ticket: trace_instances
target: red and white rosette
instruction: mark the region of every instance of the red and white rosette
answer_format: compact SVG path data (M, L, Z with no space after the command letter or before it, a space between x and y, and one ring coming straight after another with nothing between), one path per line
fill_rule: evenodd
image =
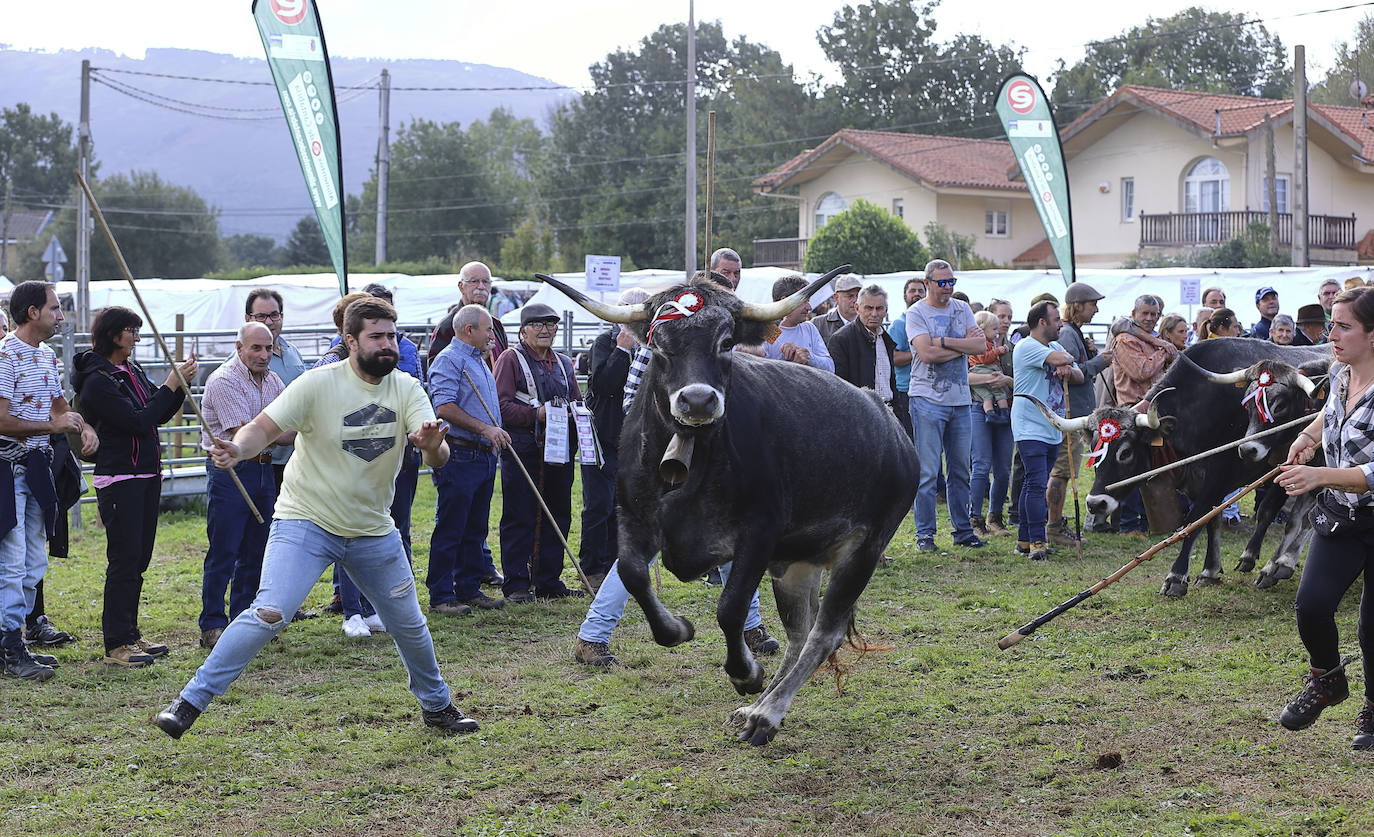
M1099 424L1097 431L1098 442L1094 448L1087 456L1089 466L1094 468L1107 454L1110 444L1121 437L1121 425L1113 419L1103 419Z
M687 290L680 293L673 299L667 301L660 306L649 328L647 338L648 342L652 343L653 329L659 322L684 318L690 316L700 310L705 302L698 292Z
M1254 399L1257 412L1262 422L1269 423L1273 422L1273 415L1267 403L1267 388L1273 384L1275 379L1273 374L1268 369L1262 369L1257 379L1255 390L1245 397L1241 402L1243 406Z

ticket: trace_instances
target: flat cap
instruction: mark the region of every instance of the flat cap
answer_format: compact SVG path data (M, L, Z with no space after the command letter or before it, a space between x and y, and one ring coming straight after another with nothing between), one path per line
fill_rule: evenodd
M1083 282L1074 282L1067 287L1065 294L1065 302L1070 304L1075 303L1096 301L1105 298L1103 294L1099 293L1095 289Z
M525 306L521 309L520 322L522 326L533 321L558 321L562 319L551 306L541 303L533 303Z

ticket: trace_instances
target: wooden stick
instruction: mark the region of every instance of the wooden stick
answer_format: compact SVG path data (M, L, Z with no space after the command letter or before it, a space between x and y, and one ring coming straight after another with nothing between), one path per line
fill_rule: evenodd
M594 596L596 592L592 587L571 549L554 516L525 466L516 453L510 449L510 458L513 459L526 479L558 537L588 594ZM489 418L489 422L495 426L500 426L494 415L468 372L465 368L462 372Z
M137 287L125 259L85 178L78 172L76 178L115 256L117 264L130 287L147 323L152 330L157 344L180 384L197 418L203 433L213 438L199 406L194 400L189 384L181 374L180 370L158 329ZM226 469L258 524L265 522L234 470Z
M1064 444L1068 446L1069 481L1072 488L1074 503L1075 518L1076 554L1077 558L1081 563L1083 556L1080 498L1076 478L1075 459L1072 442L1072 434L1080 431L1069 431L1064 434L1065 438ZM1071 408L1069 402L1069 387L1065 384L1064 389L1066 420L1071 418Z
M1216 506L1206 514L1188 526L1179 530L1095 584L1001 639L998 643L998 648L1005 651L1056 617L1124 577L1128 572L1151 558L1161 550L1183 539L1224 511L1226 507L1270 480L1280 473L1281 466L1273 469L1241 490L1238 494Z
M1257 432L1221 446L1182 459L1115 483L1105 487L1108 492L1146 480L1157 475L1193 462L1236 447L1248 441L1281 432L1304 422L1309 422L1321 413L1318 411L1283 424Z

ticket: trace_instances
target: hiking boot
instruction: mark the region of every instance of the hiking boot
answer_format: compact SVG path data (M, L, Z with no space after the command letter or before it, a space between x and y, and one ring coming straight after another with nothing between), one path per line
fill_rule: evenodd
M506 605L503 599L491 597L479 592L478 595L463 601L463 604L472 609L494 610L503 608Z
M1367 750L1374 749L1374 706L1367 701L1356 717L1355 725L1356 731L1352 744L1353 750Z
M423 710L423 718L425 725L436 728L448 733L466 733L475 732L480 728L478 722L465 716L457 707L450 703L446 708L437 711Z
M182 698L178 697L163 710L155 715L152 723L174 739L179 739L184 733L195 721L202 712Z
M988 534L995 536L1008 536L1012 534L1006 527L1003 521L1002 514L989 514L985 523Z
M778 640L770 636L763 624L758 627L744 631L743 637L751 652L756 655L772 655L777 653L781 646Z
M526 604L535 601L535 596L528 591L519 591L504 596L504 600L511 604Z
M1018 541L1016 543L1015 550L1017 554L1024 555L1030 555L1030 543L1025 541Z
M0 639L0 646L3 650L3 675L39 682L45 681L55 674L53 667L37 662L30 654L24 644L22 634L19 628L11 631L5 631Z
M975 534L982 536L986 536L990 534L984 517L978 516L970 516L970 524Z
M953 541L955 546L970 548L981 548L987 545L987 542L981 539L976 534L966 538Z
M575 643L573 656L576 661L585 665L601 667L614 666L618 664L617 658L611 654L607 642L589 642L578 637Z
M472 608L465 604L461 604L457 602L441 602L436 604L431 604L429 609L431 613L446 615L467 615L472 613Z
M923 538L918 538L917 545L917 550L923 552L935 552L937 549L934 539L929 537L925 537Z
M1063 519L1057 523L1047 526L1048 541L1055 544L1067 546L1075 546L1079 543L1080 539L1067 524L1067 520Z
M1049 549L1047 543L1043 542L1032 542L1029 546L1029 558L1033 561L1042 561L1047 559L1049 555Z
M1348 697L1349 688L1343 664L1321 674L1315 669L1311 669L1308 675L1304 677L1304 689L1288 703L1281 714L1279 721L1284 728L1295 731L1304 729L1312 725L1325 708L1341 703Z
M170 648L166 644L155 642L151 642L143 638L139 638L135 643L139 650L145 654L154 658L158 658L166 656L170 653Z
M30 657L35 663L55 669L59 666L58 658L52 655L30 652Z
M46 615L39 615L33 625L28 626L24 639L28 643L41 646L56 646L75 641L76 637L69 632L58 630L51 624Z
M102 663L109 665L115 665L134 668L149 666L154 662L154 658L140 649L137 645L122 645L107 651Z
M213 649L223 634L225 628L213 628L202 632L200 642L200 647L207 649Z

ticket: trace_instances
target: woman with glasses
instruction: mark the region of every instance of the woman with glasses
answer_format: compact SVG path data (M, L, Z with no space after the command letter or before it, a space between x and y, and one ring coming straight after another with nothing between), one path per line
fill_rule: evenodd
M141 318L129 308L114 306L100 310L92 325L93 349L75 355L71 382L79 397L80 410L99 437L94 479L98 508L107 535L107 569L102 620L106 664L140 668L169 653L167 645L143 638L139 627L138 611L144 575L151 558L157 526L161 483L158 427L180 412L185 396L177 373L189 383L197 375L197 361L193 356L169 372L162 386L155 388L132 355L140 336Z
M510 434L512 454L518 456L543 496L565 537L570 529L574 469L571 456L577 444L577 434L565 406L582 398L571 359L553 349L560 318L553 308L540 302L523 307L518 342L499 356L494 370L502 427ZM556 533L549 531L550 525L518 464L509 455L502 457L502 508L500 538L504 597L514 604L529 602L536 597L549 599L583 595L581 591L567 588L560 578L563 567L563 547ZM568 439L565 451L547 451L549 417L559 415Z

